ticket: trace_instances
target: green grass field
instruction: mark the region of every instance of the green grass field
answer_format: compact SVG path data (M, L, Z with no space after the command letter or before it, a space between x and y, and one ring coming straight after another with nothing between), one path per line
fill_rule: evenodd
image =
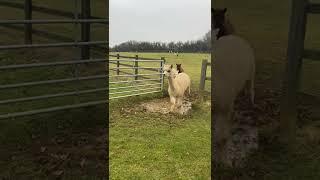
M208 179L210 176L210 119L211 115L210 111L210 107L199 100L195 102L193 111L191 115L186 117L174 115L167 115L155 114L144 112L127 112L121 108L129 109L142 102L149 100L163 97L161 92L156 94L115 100L111 100L109 108L110 116L110 169L111 179ZM190 75L192 82L192 92L197 94L199 84L202 59L210 59L210 54L203 54L181 53L178 57L167 53L138 53L142 57L156 58L165 57L168 64L182 63L184 71ZM136 53L119 53L122 55L134 56ZM167 78L165 78L165 90L167 87ZM210 86L210 81L207 81L207 90Z

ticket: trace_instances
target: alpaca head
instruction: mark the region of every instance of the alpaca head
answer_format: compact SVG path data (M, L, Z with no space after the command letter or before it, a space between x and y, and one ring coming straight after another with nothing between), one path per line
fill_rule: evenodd
M181 67L181 64L176 64L176 68L178 71Z
M213 19L214 23L213 22L214 28L218 28L220 29L224 27L226 16L227 8L221 9L216 9L212 8L211 11L211 15Z
M166 76L175 78L178 73L178 72L175 68L174 70L172 63L171 65L165 64L163 68L164 73Z
M217 39L221 37L221 36L228 35L234 33L234 29L233 26L228 19L226 14L227 10L227 8L221 9L213 9L212 7L211 11L211 15L213 20L213 25L212 29L219 29L217 35Z

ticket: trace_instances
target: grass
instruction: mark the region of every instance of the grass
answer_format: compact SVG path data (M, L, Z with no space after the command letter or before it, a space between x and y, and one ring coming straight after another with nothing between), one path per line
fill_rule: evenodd
M191 115L186 117L181 116L154 114L143 112L127 112L121 109L129 109L133 107L138 103L153 99L162 98L163 94L159 94L115 100L110 101L109 109L110 119L110 179L208 179L210 175L210 106L205 105L199 101L195 102L193 111ZM185 70L190 76L192 80L192 89L193 93L197 93L200 77L201 63L202 59L210 59L210 55L206 54L185 53L181 53L178 57L167 53L139 53L137 54L142 57L156 58L165 57L168 64L182 63ZM122 55L134 56L136 53L119 53ZM208 82L207 89L211 86ZM166 82L165 87L168 87Z

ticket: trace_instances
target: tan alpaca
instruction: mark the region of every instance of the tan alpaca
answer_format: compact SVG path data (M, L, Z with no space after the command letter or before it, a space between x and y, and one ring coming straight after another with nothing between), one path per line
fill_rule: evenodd
M171 105L170 109L171 113L173 111L177 108L181 107L184 95L185 95L185 91L188 89L190 95L190 89L191 81L189 76L185 73L177 73L179 72L175 69L173 69L173 65L164 65L164 72L167 77L168 75L168 85L169 83L168 91L170 98Z

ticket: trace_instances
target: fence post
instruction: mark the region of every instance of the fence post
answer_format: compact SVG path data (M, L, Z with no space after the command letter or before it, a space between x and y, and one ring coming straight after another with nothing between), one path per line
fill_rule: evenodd
M287 55L287 63L285 80L283 86L283 95L281 104L280 109L280 127L281 133L280 139L283 143L288 144L290 148L295 145L296 132L297 108L297 91L299 84L299 77L301 66L303 54L306 25L306 9L305 9L307 1L303 0L292 0L292 8L291 12L288 44Z
M207 66L208 61L205 59L203 61L202 59L201 73L200 80L200 84L199 89L200 91L204 91L205 85L206 76Z
M24 27L25 44L32 44L32 24L25 24ZM24 10L25 16L25 20L32 20L32 0L25 0Z
M161 57L162 62L161 60L160 64L160 68L161 68L159 72L160 72L160 79L161 83L160 87L161 89L159 90L163 91L164 89L164 80L163 76L164 78L163 71L163 67L165 63L165 57Z
M90 19L91 15L91 11L90 0L81 0L81 19ZM85 23L81 23L81 40L82 42L86 42L90 41L90 23L86 22ZM90 46L88 45L84 45L86 46L81 46L81 59L89 59L90 57Z
M135 80L138 80L138 55L137 54L135 60L136 60L134 65L135 71Z
M117 72L116 70L118 76L120 71L119 69L120 65L120 64L119 60L120 56L121 55L117 54Z

